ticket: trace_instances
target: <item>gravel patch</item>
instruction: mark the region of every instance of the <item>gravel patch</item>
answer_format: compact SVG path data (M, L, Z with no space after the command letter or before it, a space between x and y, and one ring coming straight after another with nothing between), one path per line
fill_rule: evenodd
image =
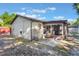
M50 53L45 53L40 51L40 50L32 48L29 46L27 47L23 45L19 46L15 47L17 48L11 48L6 50L5 52L6 53L2 55L5 56L48 56L49 54Z

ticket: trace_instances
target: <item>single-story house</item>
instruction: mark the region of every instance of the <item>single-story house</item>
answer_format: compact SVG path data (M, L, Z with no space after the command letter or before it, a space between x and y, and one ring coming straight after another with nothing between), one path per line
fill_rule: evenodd
M13 20L11 24L12 24L11 34L17 36L21 36L29 40L31 40L37 38L39 39L44 38L52 37L56 35L57 36L61 35L62 36L66 36L68 32L68 30L67 26L68 28L67 24L67 20L63 20L53 21L44 21L32 18L25 16L20 15L16 15L15 19Z

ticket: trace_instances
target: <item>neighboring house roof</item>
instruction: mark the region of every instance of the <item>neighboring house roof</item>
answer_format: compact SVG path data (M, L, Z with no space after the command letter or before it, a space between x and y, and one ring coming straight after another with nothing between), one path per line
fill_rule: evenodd
M19 15L17 14L13 21L12 20L11 24L15 21L18 16L19 18L19 16L27 19L32 21L43 22L44 24L49 23L62 23L67 24L67 20L60 20L50 21L46 21L33 18L21 15Z
M62 23L67 24L67 20L57 20L53 21L48 21L44 22L44 24L51 23Z

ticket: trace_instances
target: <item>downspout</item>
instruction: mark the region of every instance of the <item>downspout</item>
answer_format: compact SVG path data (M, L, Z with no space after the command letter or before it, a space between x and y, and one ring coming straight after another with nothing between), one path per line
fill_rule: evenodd
M68 36L69 31L68 28L68 23L67 25L67 38Z
M31 23L31 30L30 28L31 32L31 42L32 40L32 20Z
M10 29L9 27L10 31L10 36L12 32L12 31L11 27Z

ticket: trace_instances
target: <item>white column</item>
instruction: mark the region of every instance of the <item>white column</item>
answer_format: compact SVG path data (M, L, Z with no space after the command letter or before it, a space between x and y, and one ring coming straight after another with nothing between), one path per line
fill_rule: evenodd
M52 35L52 25L50 25L51 28L50 31Z
M65 34L67 37L68 32L67 25L65 27Z
M62 35L64 35L64 25L62 23Z
M63 40L65 37L65 28L63 23L62 25L62 34Z

